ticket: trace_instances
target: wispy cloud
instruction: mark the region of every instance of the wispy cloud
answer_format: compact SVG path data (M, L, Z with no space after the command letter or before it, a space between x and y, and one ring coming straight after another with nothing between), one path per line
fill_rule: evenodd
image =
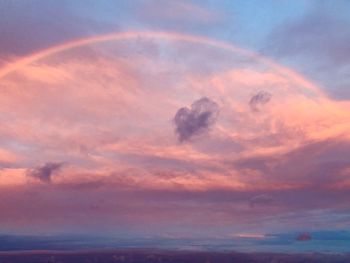
M309 11L304 15L286 23L272 30L272 32L268 37L265 52L281 59L285 59L289 63L297 67L314 79L322 83L325 89L330 95L339 99L348 99L350 95L348 91L348 87L350 83L349 74L349 56L350 48L347 44L350 40L350 18L345 10L349 10L350 6L349 1L338 1L336 6L326 1L315 1Z

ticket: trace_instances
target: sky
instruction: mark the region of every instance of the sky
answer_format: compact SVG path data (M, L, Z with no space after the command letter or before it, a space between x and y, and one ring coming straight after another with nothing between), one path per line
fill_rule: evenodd
M82 235L107 237L111 240L134 240L135 246L142 246L139 240L151 240L153 244L176 239L175 246L188 246L188 240L197 240L202 246L275 251L346 251L350 246L350 68L350 0L298 0L220 0L190 1L144 0L61 0L0 0L0 236L77 236Z

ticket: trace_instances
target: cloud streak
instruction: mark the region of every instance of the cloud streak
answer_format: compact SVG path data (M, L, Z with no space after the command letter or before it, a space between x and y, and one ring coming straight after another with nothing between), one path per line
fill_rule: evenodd
M312 3L310 10L300 17L296 18L273 29L266 41L265 52L281 59L285 59L289 63L298 65L299 69L304 72L315 80L323 84L327 93L338 99L350 99L349 87L350 82L349 75L349 55L350 49L348 44L350 40L350 20L346 10L349 10L350 6L349 1L338 1L336 5L331 4L326 1L316 1Z

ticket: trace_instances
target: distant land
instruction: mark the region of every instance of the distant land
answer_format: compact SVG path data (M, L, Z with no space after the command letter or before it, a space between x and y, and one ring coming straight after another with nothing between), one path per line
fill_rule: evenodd
M329 247L326 251L324 242L320 238L328 239L328 232L312 233L313 240L310 233L302 233L296 236L291 234L287 235L283 234L277 235L268 242L253 238L239 238L228 240L218 240L212 239L208 240L157 238L123 238L102 237L83 235L77 236L69 235L47 236L28 236L4 235L0 236L0 263L105 263L114 262L137 263L227 263L243 263L247 262L252 263L339 263L350 262L350 254L346 248L347 233L338 233L338 240L328 241Z
M350 262L350 254L323 254L319 253L301 254L264 253L246 253L224 252L204 252L182 251L154 250L150 249L129 249L125 250L102 250L80 251L39 251L5 252L0 252L0 263L21 263L19 262L33 263L98 263L127 262L132 263L215 263L243 263L247 262L252 263L342 263Z

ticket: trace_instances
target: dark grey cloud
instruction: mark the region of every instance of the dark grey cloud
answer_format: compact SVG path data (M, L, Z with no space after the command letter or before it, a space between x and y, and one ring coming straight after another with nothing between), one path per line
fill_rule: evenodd
M217 103L206 97L204 97L192 103L191 108L184 107L179 109L176 114L174 118L174 122L176 126L176 132L178 136L178 140L181 142L187 141L196 135L204 132L210 128L215 122L218 116L219 112L219 107Z
M27 176L38 179L39 180L46 183L50 183L53 175L57 173L62 168L63 164L62 162L48 162L43 165L27 171Z
M259 109L262 105L266 104L270 101L272 96L269 92L264 91L260 91L258 92L252 96L249 102L250 107L252 111L259 111Z
M103 187L107 184L102 180L92 180L90 181L79 182L69 183L64 183L60 184L60 188L63 189L73 190L82 191L86 190L89 191L98 189Z
M260 194L262 195L258 195L251 198L249 202L250 207L255 208L253 207L260 206L264 206L269 205L273 202L273 198L269 195L265 194Z

